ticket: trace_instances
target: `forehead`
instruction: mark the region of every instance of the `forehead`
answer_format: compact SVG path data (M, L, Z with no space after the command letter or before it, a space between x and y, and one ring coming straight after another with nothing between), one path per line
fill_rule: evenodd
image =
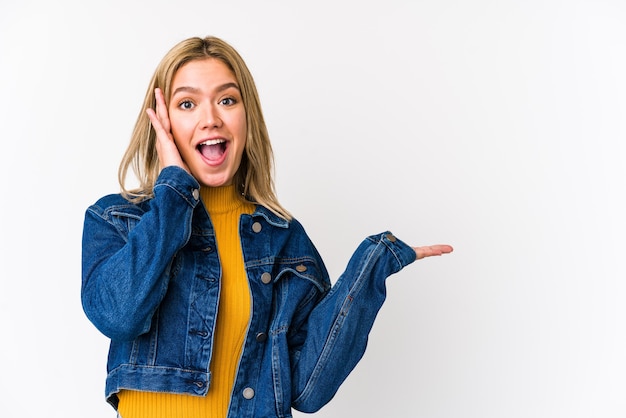
M185 85L189 84L194 85L211 85L215 84L219 85L227 82L230 83L236 82L235 75L225 63L218 59L212 58L205 58L207 59L194 60L186 63L177 70L172 81L173 86Z

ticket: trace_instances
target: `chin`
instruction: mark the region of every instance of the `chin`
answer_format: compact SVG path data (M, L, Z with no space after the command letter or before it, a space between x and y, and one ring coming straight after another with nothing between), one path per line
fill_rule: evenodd
M232 184L232 179L226 179L218 178L212 177L214 178L206 178L201 180L200 182L203 186L208 187L217 187L228 186Z

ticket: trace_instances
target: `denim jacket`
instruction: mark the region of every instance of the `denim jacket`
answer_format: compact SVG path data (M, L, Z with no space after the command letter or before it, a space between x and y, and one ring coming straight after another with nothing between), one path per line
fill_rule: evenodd
M213 227L199 196L199 183L179 167L164 168L155 185L153 198L137 204L130 203L119 194L106 196L87 209L84 220L81 299L86 315L101 332L110 338L105 395L108 402L117 407L117 392L127 389L206 395L211 381L210 365L220 289L221 270ZM299 222L284 220L258 204L254 213L240 217L239 232L252 301L251 315L230 401L228 417L291 417L292 408L305 412L315 412L329 401L364 354L368 336L376 316L385 299L385 279L416 259L414 250L388 232L365 238L351 258L345 271L332 287L327 271L320 256Z

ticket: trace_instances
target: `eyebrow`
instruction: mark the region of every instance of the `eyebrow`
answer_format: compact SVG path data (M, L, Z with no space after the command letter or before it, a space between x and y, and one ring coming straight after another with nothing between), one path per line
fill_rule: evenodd
M200 94L202 90L195 87L187 86L181 86L176 89L172 94L173 96L180 92L186 92L196 94ZM233 82L229 82L219 86L214 90L218 93L230 88L234 88L240 91L239 86Z

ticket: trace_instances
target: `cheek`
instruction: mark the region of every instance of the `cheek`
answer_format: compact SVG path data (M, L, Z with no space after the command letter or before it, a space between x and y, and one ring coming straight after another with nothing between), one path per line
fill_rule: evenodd
M181 122L170 110L169 114L170 132L171 130L172 134L176 136L175 133L181 131Z
M239 136L241 140L241 147L243 148L245 145L247 141L247 124L246 119L244 114L238 122L239 130Z
M190 145L192 138L188 128L183 124L171 122L170 127L171 133L173 137L174 142L179 152L183 159L187 159L191 157L195 150Z
M170 117L170 130L178 146L182 144L190 139L193 132L193 127L191 123L183 118Z
M240 131L239 138L240 136L240 143L238 149L239 159L244 154L245 146L246 148L247 138L247 130L245 126L244 124L244 126Z

